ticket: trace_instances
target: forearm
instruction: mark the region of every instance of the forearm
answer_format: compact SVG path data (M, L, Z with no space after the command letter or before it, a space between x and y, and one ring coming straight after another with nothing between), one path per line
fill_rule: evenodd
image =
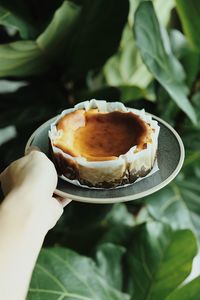
M9 300L25 300L32 272L40 250L46 233L34 219L35 217L31 213L24 212L18 207L9 207L9 199L5 199L3 204L0 207L0 299ZM15 201L16 205L20 205L21 204ZM13 196L11 194L8 198ZM20 214L18 213L20 209Z

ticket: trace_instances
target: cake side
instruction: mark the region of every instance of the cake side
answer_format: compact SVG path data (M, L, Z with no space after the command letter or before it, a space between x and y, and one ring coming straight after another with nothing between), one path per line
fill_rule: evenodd
M127 108L121 103L117 102L111 103L107 103L103 101L92 100L78 104L75 108L63 112L51 126L49 133L50 145L52 156L55 162L59 174L66 180L78 180L83 185L103 188L114 187L134 182L137 178L146 176L151 170L155 161L158 141L159 127L156 121L152 120L151 116L146 114L143 110L141 111ZM62 149L54 145L54 141L60 134L56 127L56 126L63 117L69 113L79 110L79 109L87 111L91 109L97 109L102 113L119 111L129 113L133 112L135 114L144 121L148 128L148 133L143 141L142 147L138 147L135 145L129 149L126 153L120 155L114 159L99 161L92 161L88 160L84 157L78 156L73 156L69 153L65 153Z

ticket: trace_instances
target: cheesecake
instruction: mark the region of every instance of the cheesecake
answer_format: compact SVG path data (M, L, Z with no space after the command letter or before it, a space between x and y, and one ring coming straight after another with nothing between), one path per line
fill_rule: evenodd
M156 121L148 114L143 110L129 109L119 102L108 102L94 99L77 104L73 109L63 111L51 125L49 130L50 148L52 156L59 174L64 179L73 183L78 181L81 185L89 187L106 188L112 188L134 182L137 178L146 176L151 170L154 164L156 157L158 141L159 127Z

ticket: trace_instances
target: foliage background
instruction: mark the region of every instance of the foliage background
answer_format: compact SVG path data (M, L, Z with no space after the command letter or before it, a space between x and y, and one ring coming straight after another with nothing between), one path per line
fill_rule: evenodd
M200 292L200 281L199 277L178 289L180 284L190 274L193 257L197 255L200 235L200 46L200 3L196 0L157 0L151 1L129 0L59 0L41 4L39 0L0 0L0 170L6 167L10 162L23 155L25 143L33 131L41 124L64 109L72 106L78 102L93 98L120 101L131 107L143 108L169 122L180 134L185 144L186 158L184 166L178 177L166 188L140 201L117 205L90 205L75 203L69 205L58 225L47 236L44 247L57 246L64 247L43 250L34 273L28 299L81 299L85 300L92 299L165 299L170 300L178 299L197 300ZM199 259L195 258L194 269L200 269ZM193 272L187 281L200 274ZM80 256L76 252L91 258ZM67 265L66 261L70 261L71 266ZM92 292L90 287L92 281Z

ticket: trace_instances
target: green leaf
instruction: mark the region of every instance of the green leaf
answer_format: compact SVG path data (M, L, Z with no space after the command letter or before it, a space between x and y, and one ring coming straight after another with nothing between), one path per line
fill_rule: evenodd
M179 285L189 274L191 270L192 262L197 250L197 247L195 239L191 231L185 230L174 231L167 225L154 222L150 222L137 227L133 236L133 241L129 250L128 249L127 266L129 270L128 283L128 290L132 297L132 299L143 300L158 300L163 299Z
M124 294L110 286L104 278L92 259L78 255L78 254L70 250L61 248L52 248L54 249L42 250L36 265L31 282L27 300L35 300L40 298L44 300L55 300L59 299L66 300L93 300L97 299L106 300L126 300L130 299L128 295Z
M167 122L172 126L176 126L176 120L177 116L180 112L179 108L178 107L174 101L172 101L165 89L160 85L157 88L156 95L158 112L157 114L163 119ZM167 102L167 106L166 104Z
M25 76L43 73L49 69L49 65L47 60L45 56L38 47L35 41L19 41L11 43L8 44L0 45L0 77L14 76L18 77L21 76Z
M76 21L80 11L79 7L72 3L68 1L64 1L63 5L57 10L52 21L44 32L40 35L36 41L19 41L8 44L0 45L0 77L10 76L14 76L18 77L22 76L37 75L45 72L50 69L53 65L52 58L57 57L60 62L61 60L61 55L66 49L66 45L69 41L68 40L70 34Z
M140 54L136 46L134 41L132 32L128 25L126 26L123 35L120 49L117 54L111 57L108 61L104 67L104 73L107 83L111 86L130 86L134 85L141 89L145 89L152 80L152 76L143 63L141 59Z
M23 39L35 39L45 28L48 24L55 10L62 4L63 0L51 1L48 2L48 6L46 5L41 5L41 0L33 0L29 1L23 0L1 0L1 6L6 13L5 18L6 24L2 25L10 25L15 27L19 29L20 34Z
M199 22L200 14L200 10L199 1L197 0L176 0L176 5L183 27L184 31L186 34L190 43L195 50L200 51L200 26Z
M125 250L125 248L108 243L107 244L103 244L97 247L96 258L98 267L103 277L107 280L108 284L112 286L117 289L122 289L123 278L122 267L121 262L122 264L122 258L124 254Z
M115 204L112 209L109 213L106 218L106 222L113 225L118 225L116 224L123 225L121 224L132 226L134 225L134 219L133 215L129 212L125 204L119 203L117 204Z
M69 1L64 1L62 5L57 9L51 22L44 32L37 38L37 43L40 49L42 49L45 53L48 56L56 58L61 62L61 58L60 55L63 55L66 59L66 53L70 43L69 41L71 37L73 31L75 27L81 11L80 7L74 4Z
M172 52L171 49L167 34L160 26L153 7L152 2L148 1L143 1L139 6L136 12L135 17L135 24L134 28L136 40L139 49L144 62L150 71L157 80L167 91L172 98L176 103L189 117L196 125L196 115L194 110L187 97L188 89L184 83L185 75L184 71L181 65Z
M200 277L198 277L196 278L187 284L180 288L176 290L165 299L167 300L196 300L199 298L200 292Z
M75 74L77 78L85 74L89 70L94 69L99 67L116 51L120 41L122 32L127 18L129 6L129 0L120 0L116 2L115 0L97 0L95 1L85 0L78 26L77 27L73 42L71 46L71 61L69 73Z
M155 220L161 221L169 224L175 229L185 228L189 228L195 232L200 238L200 199L199 194L200 192L199 179L197 179L193 176L191 176L185 180L177 180L172 184L151 196L148 197L145 201L150 214Z
M186 147L187 148L190 150L195 150L193 151L199 150L200 141L199 128L192 128L188 127L190 128L185 129L185 133L183 137L183 140Z
M162 25L165 26L167 25L170 19L170 14L175 5L174 0L167 0L169 1L163 0L152 0L154 5L155 10L158 16L158 18ZM134 20L134 15L136 10L138 6L143 0L130 0L130 7L129 16L129 20L128 20L130 25L133 26Z
M173 52L176 56L181 62L184 68L186 75L186 83L191 87L196 78L197 77L200 65L200 54L192 50L186 38L180 31L176 30L171 30L169 35L171 44Z
M20 35L23 39L27 39L31 37L33 37L37 34L35 28L30 24L29 24L24 20L16 15L12 14L11 12L7 10L2 7L0 7L0 24L6 26L10 26L14 28L19 31Z
M136 46L132 31L132 26L134 21L133 17L138 6L141 0L130 0L130 7L128 21L124 29L118 53L109 59L104 68L104 73L107 83L112 86L135 86L139 88L144 91L152 80L152 75L142 61L141 56ZM171 0L166 1L164 0L154 0L155 10L159 13L159 17L163 25L167 24L169 20L171 10L174 6L174 2ZM143 98L152 99L147 90L144 95L143 93ZM129 96L127 100L132 100Z
M119 245L125 246L129 241L131 237L134 224L135 224L134 216L129 212L125 204L119 203L114 205L112 209L108 214L102 224L105 229L105 234L100 238L99 243L99 244L108 243L113 243Z
M131 85L137 85L137 83L139 87L144 88L148 86L152 79L152 75L149 72L146 67L142 62L142 60L137 48L135 42L132 37L123 49L120 60L120 64L119 65L120 71L124 84Z
M148 99L147 91L136 86L120 86L118 87L120 91L120 95L119 99L124 103L134 100L147 97Z

